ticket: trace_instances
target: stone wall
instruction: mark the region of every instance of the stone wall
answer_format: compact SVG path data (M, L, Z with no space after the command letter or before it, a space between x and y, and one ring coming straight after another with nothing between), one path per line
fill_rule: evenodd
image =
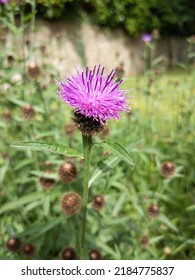
M104 65L108 69L118 66L120 63L124 63L124 68L126 76L135 75L141 73L144 69L144 62L142 56L145 46L141 39L132 39L121 30L115 30L111 32L110 30L84 22L75 24L66 23L59 21L51 22L43 20L37 20L36 25L35 41L36 51L35 60L43 58L45 62L51 63L54 67L58 69L59 73L64 73L71 72L76 67L87 65L92 67L96 64ZM152 54L152 57L157 57L163 55L162 63L165 65L173 66L180 62L186 62L186 57L187 43L185 39L175 38L167 38L159 40L155 49ZM28 39L28 31L26 36Z

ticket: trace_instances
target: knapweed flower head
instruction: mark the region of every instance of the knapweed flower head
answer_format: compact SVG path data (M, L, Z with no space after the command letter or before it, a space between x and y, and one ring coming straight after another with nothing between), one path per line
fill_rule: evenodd
M8 0L0 0L0 4L7 4L8 2Z
M100 65L98 67L96 66L91 70L87 67L82 71L77 71L76 75L70 78L66 78L65 82L60 82L60 87L59 94L62 100L67 103L71 106L75 108L75 113L97 121L102 125L110 119L117 119L121 117L119 113L127 110L127 102L126 91L120 89L120 87L122 80L118 82L114 81L115 73L114 69L107 75L104 74L104 66L102 69Z
M153 40L153 36L150 34L143 34L141 38L143 42L148 43L152 41Z

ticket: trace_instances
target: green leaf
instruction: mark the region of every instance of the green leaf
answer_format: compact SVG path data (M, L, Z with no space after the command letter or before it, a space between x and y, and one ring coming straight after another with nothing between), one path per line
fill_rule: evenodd
M123 147L118 143L113 141L107 140L103 142L102 141L101 146L110 151L116 156L122 160L126 161L129 164L133 166L134 166L134 162L132 158L126 149Z
M65 220L65 217L63 216L62 216L52 219L46 223L42 224L37 224L39 225L34 224L29 228L25 230L16 236L18 237L27 236L27 235L31 236L31 239L33 239L45 233L50 230L54 227L61 223L61 222Z
M89 188L93 183L93 182L101 176L101 175L106 173L116 166L121 160L122 159L117 156L109 155L106 159L100 160L97 165L97 167L92 174L90 179L89 182ZM131 143L131 144L127 146L126 150L129 151L135 146L135 143ZM139 139L135 142L137 143L140 139Z
M103 174L104 174L110 170L110 169L115 167L120 161L120 159L118 157L110 155L107 159L103 160L102 159L99 163L98 161L97 167L94 171L89 181L89 188L95 180Z
M60 154L64 155L68 157L77 157L82 159L83 157L83 156L73 149L63 145L59 144L43 142L33 141L24 141L20 142L16 142L12 144L11 143L11 147L15 148L32 150L39 151L48 151L53 153Z
M29 194L22 197L23 198L18 198L14 201L9 202L3 205L0 209L0 214L1 214L8 211L17 209L18 208L30 202L35 201L41 199L43 199L45 196L46 195L42 192L35 192L30 194Z
M162 55L158 57L151 61L153 62L152 63L151 62L152 66L154 66L158 64L163 61L165 57L163 56L165 55Z
M175 232L178 232L178 230L175 226L174 224L173 226L173 224L166 216L161 214L158 218L158 220L165 224L168 228Z
M21 29L17 28L14 24L10 23L7 19L2 17L1 19L0 17L0 21L12 32L17 35L20 33L21 33Z
M8 96L7 99L14 104L19 105L17 106L23 107L28 104L22 100L21 100ZM34 105L33 104L33 108L34 108L36 112L43 113L44 113L44 110L38 106Z

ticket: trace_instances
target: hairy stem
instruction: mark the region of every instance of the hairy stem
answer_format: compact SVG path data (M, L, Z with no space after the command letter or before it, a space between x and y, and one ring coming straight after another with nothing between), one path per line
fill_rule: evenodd
M83 207L82 230L81 239L80 254L82 257L83 250L85 246L86 225L87 211L88 195L88 191L89 173L90 156L92 144L92 136L88 136L82 135L83 143L84 164L84 170L83 189Z

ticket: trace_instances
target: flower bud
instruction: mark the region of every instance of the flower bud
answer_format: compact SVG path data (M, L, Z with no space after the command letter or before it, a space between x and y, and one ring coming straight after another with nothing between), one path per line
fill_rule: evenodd
M63 197L61 201L61 205L62 211L66 214L70 215L78 213L80 210L82 205L82 201L81 197L78 193L74 192L70 192L63 196Z
M41 186L43 190L48 190L52 189L55 185L55 180L51 178L44 177L40 177L39 181L40 181ZM52 173L51 172L50 170L46 170L45 173L45 175Z
M23 247L22 252L23 250L23 252L26 257L30 257L34 256L36 251L36 247L32 244L25 244Z
M27 120L32 120L35 116L36 115L35 111L31 105L25 105L22 109L22 113L24 118Z
M12 238L8 239L6 244L7 250L14 253L18 253L21 249L22 243L20 239L18 238Z
M2 114L3 119L7 122L10 121L11 117L11 112L9 110L5 110Z
M64 247L62 250L60 256L61 254L61 259L64 260L76 260L77 258L76 250L72 247Z
M171 248L169 246L165 246L163 249L164 254L166 255L170 255L172 252Z
M147 247L149 243L149 239L147 235L143 235L140 241L141 248L143 249Z
M75 180L77 176L77 170L73 162L69 161L65 162L61 165L60 166L58 170L58 174L61 182L65 184L73 182Z
M32 80L34 80L38 79L41 73L41 71L39 67L36 63L32 62L28 65L27 71L29 76Z
M102 255L101 252L96 249L92 249L89 253L89 256L90 260L101 260L102 259Z
M173 176L175 172L176 168L174 163L172 162L167 162L169 161L165 162L164 162L161 167L161 173L163 176L167 178Z
M160 213L160 209L158 205L154 204L152 204L148 209L148 214L150 218L154 218L158 216Z
M100 211L103 207L104 209L105 204L105 200L103 196L101 195L97 195L93 197L92 202L92 206L95 210Z

